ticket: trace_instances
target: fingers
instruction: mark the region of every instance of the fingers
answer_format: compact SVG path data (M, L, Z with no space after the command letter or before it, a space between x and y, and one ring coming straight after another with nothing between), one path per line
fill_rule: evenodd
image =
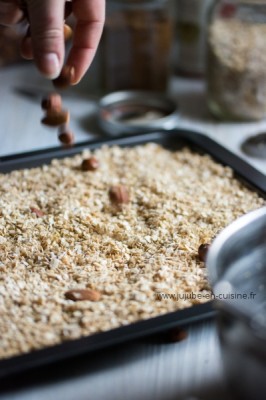
M64 56L64 48L63 25L65 0L26 0L27 4L31 30L31 38L26 38L22 43L22 52L27 58L31 58L32 55L38 68L43 75L50 79L56 78L59 74L63 64ZM31 54L31 45L32 47L32 53L34 54Z
M26 33L26 34L22 39L20 45L20 52L22 56L23 57L28 60L29 60L33 59L32 40L31 35L31 31L29 26Z
M71 83L74 84L78 83L84 75L92 61L101 37L103 27L105 14L105 0L72 0L73 13L77 20L73 38L73 44L66 64L71 67L73 67L74 73L73 79Z
M12 25L17 23L21 20L23 16L23 12L19 9L16 0L0 0L0 24L5 25Z
M54 79L58 77L62 68L64 59L64 12L71 12L71 7L77 20L73 38L73 44L65 66L71 71L71 83L74 84L79 82L89 67L93 59L101 37L104 22L105 12L105 0L73 0L65 5L65 0L24 0L27 6L27 14L30 23L31 35L26 36L22 41L21 46L21 52L24 57L28 59L34 58L36 64L41 73L50 79ZM0 0L0 24L13 24L18 22L22 19L23 13L18 6L20 4L19 0Z

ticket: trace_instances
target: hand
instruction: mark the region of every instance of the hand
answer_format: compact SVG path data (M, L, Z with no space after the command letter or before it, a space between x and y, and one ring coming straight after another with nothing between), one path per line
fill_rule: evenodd
M64 35L63 33L64 21L65 0L24 0L23 3L26 7L30 26L31 35L23 40L21 46L21 52L24 57L28 59L33 58L38 68L43 75L50 79L54 79L59 75L63 65L64 59ZM91 63L93 59L99 43L103 27L105 14L105 0L72 0L72 10L77 22L74 31L72 48L66 61L66 65L71 68L72 74L71 84L75 84L79 82L84 75ZM12 25L18 23L23 17L23 13L21 9L22 0L0 0L0 24Z

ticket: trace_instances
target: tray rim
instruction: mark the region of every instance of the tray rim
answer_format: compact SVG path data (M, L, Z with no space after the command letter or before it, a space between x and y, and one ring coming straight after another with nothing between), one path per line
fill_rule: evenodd
M188 141L204 150L217 161L224 165L227 165L233 169L237 176L244 179L246 185L250 184L261 192L264 196L266 192L266 173L264 174L246 161L208 136L200 132L193 130L180 128L167 131L161 130L150 132L144 132L139 134L112 136L106 136L100 139L91 140L78 143L71 148L65 149L61 147L55 147L7 155L0 157L0 173L10 172L15 169L29 168L24 166L19 166L23 163L35 162L44 159L44 165L48 159L70 157L82 151L87 148L94 149L103 145L113 145L130 146L145 143L149 141L157 141L161 139L178 137Z
M41 366L85 353L95 351L127 341L143 337L169 329L175 326L182 326L213 318L216 314L212 300L205 303L193 306L140 321L83 337L78 339L66 341L59 344L32 351L27 353L7 358L0 359L0 379L9 375L27 370L33 367ZM79 143L69 149L63 149L57 147L0 157L0 173L10 172L17 169L32 168L24 164L34 163L43 165L55 158L70 157L86 149L94 149L104 145L134 146L151 142L158 142L164 146L164 141L182 140L211 156L221 164L231 167L236 174L238 179L243 180L245 185L251 186L251 190L258 191L264 198L266 193L266 176L236 155L204 134L189 130L177 129L167 132L162 131L106 138Z
M51 346L18 355L0 360L0 381L8 376L25 371L34 367L45 366L49 364L85 354L94 352L133 340L139 339L143 337L147 337L170 329L176 327L184 327L195 323L212 319L216 316L216 310L213 308L214 300L205 303L157 316L152 318L139 321L112 329L82 337L78 339L70 340Z

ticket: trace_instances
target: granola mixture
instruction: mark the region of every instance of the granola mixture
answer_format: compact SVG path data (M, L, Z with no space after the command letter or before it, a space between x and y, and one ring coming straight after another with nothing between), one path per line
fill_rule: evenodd
M210 293L203 262L198 259L197 252L200 244L210 242L227 225L241 215L263 205L264 200L234 179L232 170L213 161L209 156L193 153L188 149L171 152L153 143L132 148L104 147L95 151L94 156L100 161L100 167L94 171L81 171L82 160L91 155L89 150L75 157L52 161L51 165L0 174L0 358L8 357L59 343L63 341L102 331L190 306L203 300L190 300L158 299L155 293ZM130 202L119 207L111 202L108 193L110 187L117 184L126 186L130 193ZM100 293L96 300L74 301L64 295L67 291L89 289Z

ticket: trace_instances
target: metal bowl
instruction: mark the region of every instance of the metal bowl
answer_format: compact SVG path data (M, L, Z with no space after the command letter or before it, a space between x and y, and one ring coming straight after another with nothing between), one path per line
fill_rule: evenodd
M218 310L218 325L224 363L224 368L233 397L241 400L248 399L264 400L266 391L266 206L240 218L225 229L214 242L206 260L209 277L216 299L215 303Z
M141 91L122 91L111 93L105 96L100 100L99 105L98 116L99 124L105 132L112 135L129 134L160 130L170 130L176 127L178 119L177 106L175 102L161 93L157 93Z

